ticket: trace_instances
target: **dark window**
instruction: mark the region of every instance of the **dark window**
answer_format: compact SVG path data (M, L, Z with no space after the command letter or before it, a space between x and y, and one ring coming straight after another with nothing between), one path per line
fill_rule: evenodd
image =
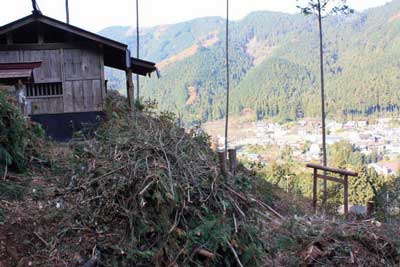
M0 37L0 44L7 44L7 40L5 35L1 36Z
M47 43L58 43L67 42L68 38L69 35L70 37L70 33L67 33L62 31L58 29L47 25L43 25L43 30L44 42Z
M31 84L26 87L27 93L26 92L27 97L31 97L52 96L58 96L63 95L63 92L62 83L37 83L35 84Z
M12 32L13 42L15 44L23 44L38 43L38 37L37 28L36 24L29 24L29 25L19 28Z

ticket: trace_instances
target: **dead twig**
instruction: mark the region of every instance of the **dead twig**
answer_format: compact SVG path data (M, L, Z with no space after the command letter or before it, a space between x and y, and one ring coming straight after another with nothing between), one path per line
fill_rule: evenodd
M3 179L3 181L5 181L7 176L8 170L8 166L6 163L5 165Z
M215 259L215 254L205 249L202 249L202 248L198 250L197 253L202 256L203 256L212 260Z
M229 241L226 241L226 242L234 255L235 258L237 262L240 267L244 267L240 260L238 255L237 253Z
M251 197L251 201L255 202L259 205L267 209L280 219L284 219L284 217L279 213L271 207L265 203L259 200L252 198Z
M128 166L124 166L122 167L121 167L117 169L111 171L101 176L95 178L88 181L89 184L92 184L99 180L100 180L117 172L122 170L126 168Z
M34 232L35 236L47 246L45 247L50 247L48 243L49 242L47 242L36 232Z

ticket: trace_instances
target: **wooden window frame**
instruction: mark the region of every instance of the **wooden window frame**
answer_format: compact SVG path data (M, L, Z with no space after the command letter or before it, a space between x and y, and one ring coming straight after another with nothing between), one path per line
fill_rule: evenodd
M63 96L63 91L64 91L62 82L53 82L51 83L40 83L28 84L26 87L26 97L29 98L39 98L54 97L58 97Z

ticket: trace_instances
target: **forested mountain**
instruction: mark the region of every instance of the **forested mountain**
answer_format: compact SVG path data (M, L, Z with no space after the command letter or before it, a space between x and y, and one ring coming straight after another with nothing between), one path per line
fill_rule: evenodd
M256 112L257 118L274 117L280 120L291 120L304 116L318 116L320 111L318 35L317 20L312 16L294 15L265 11L252 13L242 20L231 22L232 112L238 114L244 110ZM400 111L400 0L394 0L390 4L345 17L333 17L324 19L326 64L326 86L328 117L345 118L351 115L368 116L384 112L390 112L397 116ZM215 17L209 17L172 25L166 25L141 30L141 57L158 63L162 75L161 79L142 79L142 96L158 100L160 108L179 112L188 121L200 120L202 121L220 119L224 115L225 73L224 40L225 36L224 19ZM102 30L101 34L129 44L135 50L135 31L128 27L112 27ZM118 73L110 71L108 77L114 88L118 89L124 86L124 81Z

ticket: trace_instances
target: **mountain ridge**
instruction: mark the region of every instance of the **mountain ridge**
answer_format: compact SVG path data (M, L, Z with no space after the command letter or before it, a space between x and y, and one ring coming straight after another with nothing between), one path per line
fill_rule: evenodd
M257 119L274 118L284 121L297 119L300 115L319 116L319 84L318 35L315 17L266 11L258 11L251 13L241 20L231 22L231 35L230 46L232 74L232 113L239 114L244 108L255 110ZM324 39L328 115L343 118L351 116L369 116L383 112L392 113L400 113L399 100L400 77L397 73L400 55L400 18L400 0L395 0L381 7L370 9L347 17L335 16L324 20ZM215 120L224 116L225 66L225 27L223 18L209 17L196 19L173 25L161 26L143 30L141 38L141 57L160 63L163 78L159 80L142 79L142 91L145 98L153 98L158 100L161 109L168 109L182 114L186 122ZM107 72L115 88L119 89L124 85L114 72ZM122 36L121 31L101 32L120 41L128 40L128 36ZM135 36L130 36L128 42L134 50ZM197 101L188 101L194 94Z

